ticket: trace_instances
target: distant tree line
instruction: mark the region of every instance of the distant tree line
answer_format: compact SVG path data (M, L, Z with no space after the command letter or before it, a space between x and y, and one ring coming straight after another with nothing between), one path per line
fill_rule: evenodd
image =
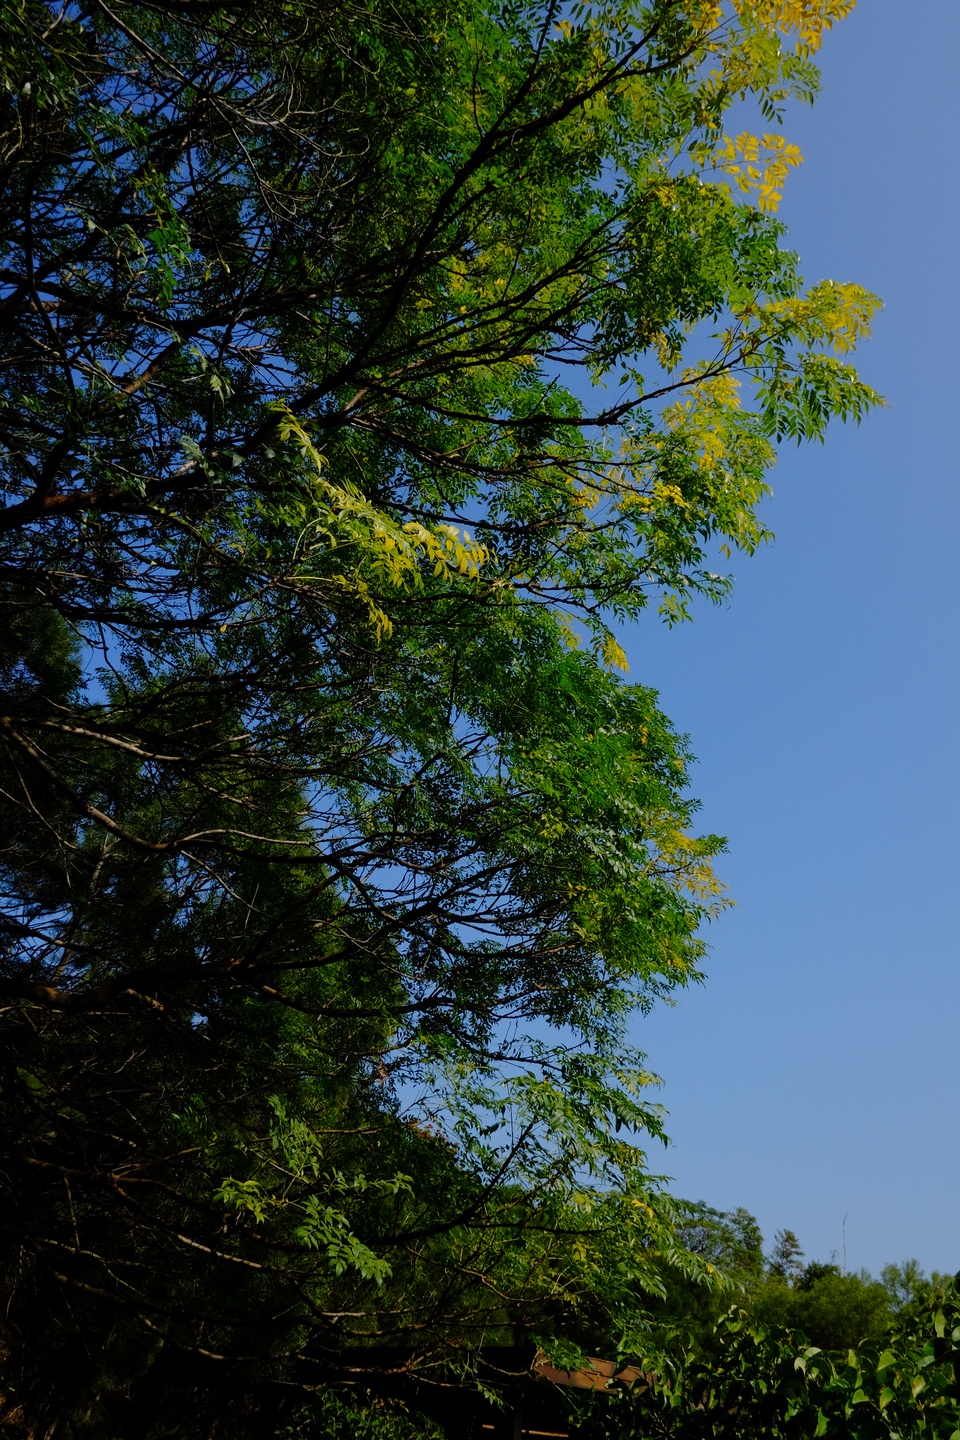
M767 1254L758 1223L748 1211L717 1212L701 1204L689 1206L685 1234L689 1247L724 1276L724 1287L709 1289L676 1276L658 1308L669 1325L684 1323L702 1340L732 1302L759 1323L803 1332L812 1344L826 1349L843 1350L878 1339L892 1326L918 1314L951 1288L952 1277L948 1272L926 1275L916 1260L887 1264L876 1278L867 1271L846 1272L837 1261L807 1261L797 1236L789 1228L778 1231Z

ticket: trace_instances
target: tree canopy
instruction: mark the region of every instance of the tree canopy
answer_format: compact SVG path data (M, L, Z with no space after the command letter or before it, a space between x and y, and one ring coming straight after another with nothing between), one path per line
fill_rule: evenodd
M401 1344L419 1369L520 1332L590 1343L634 1333L667 1271L712 1280L641 1148L663 1132L643 1060L624 1043L629 1017L700 975L703 923L724 901L687 787L688 751L647 688L627 681L615 627L653 601L669 621L726 592L725 557L757 547L776 440L821 438L830 417L859 419L878 400L848 363L878 304L856 284L804 284L774 213L786 173L800 158L778 128L783 105L816 93L815 50L852 0L600 0L594 4L410 0L254 7L239 0L7 0L0 34L2 589L0 722L3 1276L8 1407L29 1426L123 1427L140 1385L189 1360L242 1379L314 1386L377 1369L379 1347ZM759 115L762 134L725 133L730 108ZM177 1424L211 1427L192 1391Z

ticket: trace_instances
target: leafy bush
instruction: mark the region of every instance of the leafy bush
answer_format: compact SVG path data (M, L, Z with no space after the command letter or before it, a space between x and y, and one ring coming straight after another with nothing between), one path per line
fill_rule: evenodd
M662 1435L697 1440L857 1440L960 1440L960 1392L956 1369L960 1348L960 1297L955 1280L943 1291L932 1290L923 1303L910 1308L882 1337L847 1350L826 1350L810 1344L801 1331L761 1323L740 1309L721 1317L708 1346L693 1345L677 1333L658 1352L638 1358L650 1383L621 1388L615 1398L597 1394L575 1412L574 1433L586 1440L651 1440Z

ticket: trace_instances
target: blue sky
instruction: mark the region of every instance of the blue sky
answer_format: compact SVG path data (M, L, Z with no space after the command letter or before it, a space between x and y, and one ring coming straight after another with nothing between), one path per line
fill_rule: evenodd
M834 427L824 447L784 448L765 515L778 538L754 559L736 559L736 593L724 608L699 607L693 624L666 632L652 615L626 636L632 679L658 687L666 713L692 737L703 825L730 837L721 869L739 905L710 929L709 982L638 1024L634 1037L662 1077L674 1146L650 1160L675 1177L675 1192L725 1208L743 1204L757 1215L768 1241L782 1225L796 1230L809 1258L844 1257L851 1270L916 1256L927 1269L960 1269L960 826L960 674L958 670L960 491L957 453L960 311L957 79L960 13L956 0L927 0L909 9L894 0L861 0L856 12L828 37L822 56L823 92L815 107L790 111L785 131L804 151L805 165L791 177L781 212L807 279L857 280L880 293L886 306L857 364L891 405L859 428Z

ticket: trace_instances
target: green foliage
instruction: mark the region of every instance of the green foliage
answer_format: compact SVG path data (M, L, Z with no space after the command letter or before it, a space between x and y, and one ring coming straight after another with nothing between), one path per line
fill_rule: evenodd
M837 1266L813 1263L802 1271L792 1287L776 1276L771 1276L751 1294L749 1302L750 1313L759 1321L802 1331L814 1344L826 1349L845 1349L862 1341L876 1339L884 1332L892 1319L887 1289L868 1275L842 1274Z
M763 1238L754 1217L742 1208L725 1214L701 1204L675 1202L683 1246L702 1261L715 1281L706 1286L699 1275L689 1280L665 1267L663 1293L648 1297L644 1318L653 1331L682 1333L705 1353L711 1353L715 1328L732 1303L748 1315L751 1322L770 1328L802 1332L816 1347L846 1352L866 1342L877 1342L895 1322L899 1324L941 1304L953 1281L946 1274L925 1275L916 1260L885 1266L878 1281L866 1271L845 1274L836 1263L810 1262L804 1265L801 1244L792 1230L778 1231L768 1260L763 1255Z
M777 1232L768 1269L771 1276L784 1281L793 1281L800 1275L802 1268L801 1263L804 1253L794 1232L787 1228Z
M878 304L856 285L804 285L772 211L795 154L776 132L727 140L722 118L734 98L754 100L774 131L784 101L816 90L815 49L848 0L663 0L556 7L443 0L254 7L226 0L116 0L112 7L16 0L3 8L0 53L3 622L0 655L3 1325L8 1414L28 1433L204 1433L252 1424L262 1385L306 1387L378 1370L377 1345L416 1345L418 1365L533 1331L558 1344L615 1343L635 1335L671 1277L718 1283L643 1153L663 1132L644 1061L623 1045L628 1018L700 976L703 925L725 902L711 863L723 842L696 833L686 748L646 687L625 682L616 626L654 599L669 621L729 589L717 554L756 549L777 436L821 438L831 416L859 419L878 400L846 360ZM215 1411L207 1366L230 1376L238 1410Z
M700 1275L687 1276L667 1267L664 1271L664 1290L662 1295L649 1297L645 1306L645 1323L654 1330L682 1330L694 1344L708 1345L715 1326L732 1303L746 1305L765 1279L762 1235L755 1219L742 1207L730 1213L720 1212L700 1203L677 1202L677 1210L684 1247L698 1258L707 1269L713 1284L704 1284Z
M960 1390L956 1369L960 1353L960 1297L954 1282L945 1292L877 1339L844 1351L829 1351L809 1344L801 1332L761 1324L743 1312L733 1311L719 1321L709 1349L689 1348L679 1338L658 1353L644 1355L640 1363L648 1378L616 1396L601 1395L581 1413L574 1432L588 1440L650 1440L657 1436L730 1437L739 1440L841 1440L951 1440L960 1428Z
M933 1272L928 1278L916 1260L907 1260L901 1265L892 1264L885 1266L881 1272L880 1281L886 1292L892 1309L898 1316L905 1317L917 1312L924 1307L939 1304L939 1297L948 1293L952 1282L948 1274Z
M289 1424L283 1426L271 1440L444 1440L441 1428L428 1417L398 1404L386 1402L368 1396L356 1397L339 1395L328 1389L319 1393L299 1409Z

